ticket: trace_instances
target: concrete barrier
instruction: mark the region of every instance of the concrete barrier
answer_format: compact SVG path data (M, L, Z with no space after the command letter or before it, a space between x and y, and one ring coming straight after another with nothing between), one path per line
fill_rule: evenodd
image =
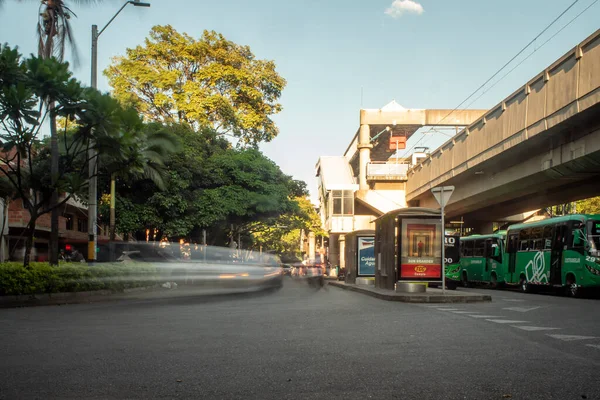
M375 282L374 283L374 279L366 278L356 278L356 283L357 285L370 286L374 286Z
M426 284L417 283L401 282L397 282L396 285L395 291L397 292L410 293L422 293L426 292Z

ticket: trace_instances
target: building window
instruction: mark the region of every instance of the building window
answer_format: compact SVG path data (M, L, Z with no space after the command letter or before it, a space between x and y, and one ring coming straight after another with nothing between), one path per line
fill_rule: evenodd
M73 230L74 226L74 219L73 215L68 214L65 216L66 220L66 230Z
M88 230L88 224L86 219L78 219L77 222L77 230L80 232L87 232Z
M354 215L354 196L352 191L343 190L332 190L333 204L333 215Z

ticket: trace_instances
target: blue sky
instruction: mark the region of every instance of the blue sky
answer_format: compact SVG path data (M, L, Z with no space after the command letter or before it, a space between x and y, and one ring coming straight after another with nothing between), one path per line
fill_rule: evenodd
M275 60L279 73L289 82L281 99L285 111L274 117L282 133L272 142L261 146L266 155L279 164L285 173L306 181L314 193L314 167L320 155L341 155L357 130L361 97L363 108L379 108L394 99L406 108L454 108L571 4L574 0L506 0L502 2L475 0L396 0L393 8L391 0L309 0L297 1L267 0L150 0L152 8L127 7L99 39L99 70L106 68L112 58L141 43L153 25L168 24L197 38L204 29L216 30L237 43L249 45L257 57ZM600 3L597 3L493 88L472 104L472 108L489 108L500 101L599 27ZM0 11L0 41L19 46L24 54L36 52L35 27L39 2L6 0ZM87 85L90 79L90 31L92 23L103 26L123 3L109 0L97 5L85 7L69 1L78 18L72 21L82 62L73 72ZM594 0L581 0L522 56L533 51ZM448 139L443 134L433 134L420 142L434 148ZM106 78L99 76L99 89L110 90ZM408 144L421 138L417 133Z

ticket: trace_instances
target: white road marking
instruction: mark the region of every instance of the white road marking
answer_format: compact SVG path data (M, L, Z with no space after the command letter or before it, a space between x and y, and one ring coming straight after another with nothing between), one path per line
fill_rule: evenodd
M530 321L527 321L510 320L494 319L486 319L486 321L488 321L501 324L511 324L526 323Z
M470 317L477 318L502 318L502 316L488 315L469 315Z
M564 341L571 341L584 340L597 339L597 337L589 336L570 335L550 334L546 334L554 339L558 339Z
M452 313L461 314L479 314L479 312L465 311L452 311Z
M536 307L513 307L503 308L503 310L507 310L521 312L527 312L541 308L542 307L538 306Z
M459 309L451 308L437 308L437 310L442 311L460 311Z
M587 344L585 345L591 347L595 348L600 349L600 344Z
M527 326L513 326L513 327L527 331L534 331L553 330L557 330L562 328L547 327Z
M518 299L503 298L499 299L504 301L511 302L523 302L526 300Z

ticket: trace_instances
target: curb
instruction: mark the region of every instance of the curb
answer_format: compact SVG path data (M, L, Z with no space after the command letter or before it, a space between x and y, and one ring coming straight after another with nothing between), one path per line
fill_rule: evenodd
M18 295L0 296L0 308L9 308L35 306L73 304L89 303L102 300L113 299L122 299L124 295L146 291L157 288L156 286L129 288L120 291L103 290L93 291L72 292L50 293L23 295Z
M328 286L329 285L343 289L360 293L383 300L411 303L463 303L486 302L491 302L493 298L489 295L477 295L473 294L465 295L457 295L447 296L435 294L405 294L393 292L388 293L384 293L371 289L355 286L351 286L344 283L328 281Z
M266 285L252 286L244 288L224 288L186 292L181 289L175 290L164 290L159 286L131 288L116 292L105 290L82 292L43 294L12 296L0 296L0 309L5 308L13 308L43 306L75 304L85 304L101 302L128 300L157 300L190 297L222 296L233 295L241 295L275 290L281 287L273 284L264 284ZM145 294L141 292L152 292L158 294L168 294L172 293L173 295L149 297L139 297L135 294Z

